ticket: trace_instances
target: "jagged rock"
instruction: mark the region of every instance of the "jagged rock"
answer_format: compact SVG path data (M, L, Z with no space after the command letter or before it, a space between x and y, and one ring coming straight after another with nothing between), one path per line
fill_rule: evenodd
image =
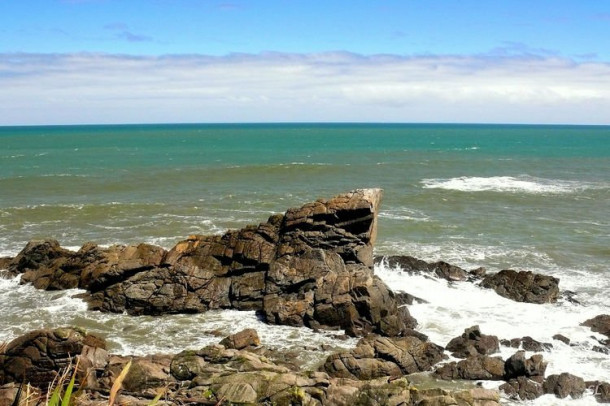
M536 377L535 379L531 379L524 376L519 376L516 378L511 379L506 383L502 384L499 389L505 392L511 399L530 400L538 398L544 394L543 387L541 382L544 378L540 377Z
M525 351L520 350L507 359L505 363L505 379L508 380L522 376L530 378L531 377L543 377L546 370L547 364L543 359L542 355L538 354L534 354L528 359L525 358Z
M551 343L542 343L528 336L526 336L522 338L514 338L510 340L501 340L500 343L505 346L515 348L521 348L526 351L539 352L552 350L553 346Z
M504 377L504 366L505 362L499 357L492 357L480 354L476 354L458 362L454 361L443 365L435 370L435 375L441 379L448 380L462 379L467 380L502 380Z
M610 337L610 315L603 314L597 316L582 323L583 327L584 326L590 327L592 331L597 332L606 336Z
M477 354L488 355L495 353L499 351L499 341L496 336L486 335L482 334L478 325L466 329L462 335L453 339L447 344L446 349L451 352L454 357L461 358L467 358L468 356Z
M480 286L494 290L501 296L520 302L537 303L537 304L548 303L552 303L557 300L559 293L558 283L559 279L549 276L538 274L528 271L503 270L498 273L486 276L481 282Z
M105 349L105 343L102 339L88 334L82 330L70 328L36 330L15 339L8 344L3 354L0 355L0 385L11 382L25 382L42 389L46 389L56 376L60 370L76 363L76 357L81 354L86 347L92 347Z
M168 251L147 244L101 248L91 243L85 244L77 253L62 249L56 241L30 242L8 267L11 271L24 273L22 280L33 282L38 288L51 289L79 287L90 290L90 308L104 311L125 312L133 315L202 312L211 309L229 308L260 311L269 323L318 328L342 328L353 337L373 333L398 337L417 324L406 307L399 307L395 294L373 273L373 246L376 238L377 216L382 193L380 189L360 189L325 200L320 200L269 218L268 222L215 236L191 236Z
M376 263L380 263L385 262L389 267L402 269L404 272L413 273L430 273L435 275L439 278L445 279L449 281L464 281L468 279L469 273L461 268L447 263L443 261L439 261L434 263L429 263L411 256L386 256L374 258Z
M568 373L564 373L557 375L551 375L547 377L543 384L543 389L546 394L554 394L559 398L565 398L570 395L573 398L581 398L586 388L585 383L583 379Z
M224 339L219 343L227 348L230 348L240 350L249 347L255 347L260 345L260 340L256 330L252 329L246 329L234 334L229 336Z
M355 349L330 355L325 362L321 369L333 377L357 379L363 380L376 378L384 376L396 376L430 370L432 366L443 359L443 348L430 342L425 342L415 337L390 338L370 335L359 341Z

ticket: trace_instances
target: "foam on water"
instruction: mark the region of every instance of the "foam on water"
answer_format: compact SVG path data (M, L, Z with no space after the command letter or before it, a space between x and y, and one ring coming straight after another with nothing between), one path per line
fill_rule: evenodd
M573 181L536 178L525 175L519 177L505 176L481 177L458 177L447 179L422 179L423 188L453 190L467 192L480 192L484 191L537 194L556 194L571 193L590 188L595 186Z
M376 267L376 273L394 290L407 292L425 300L428 303L415 303L409 307L410 312L419 321L418 330L429 336L430 340L444 347L453 338L462 334L464 329L478 324L484 334L496 335L501 339L519 338L529 336L541 342L552 343L553 347L551 351L546 351L543 355L548 364L546 375L568 372L582 377L586 380L597 380L610 381L610 359L607 355L593 350L604 337L579 324L595 316L609 311L608 307L596 306L581 306L566 302L541 305L515 302L497 295L494 291L481 288L470 282L454 283L423 275L410 275L398 269L392 269L383 264ZM594 398L590 395L581 400L559 400L554 397L543 397L530 404L536 405L584 405L594 404ZM501 346L500 356L505 359L512 355L516 349ZM552 338L556 334L561 334L571 339L571 345L567 345ZM488 382L486 386L497 387L499 383Z

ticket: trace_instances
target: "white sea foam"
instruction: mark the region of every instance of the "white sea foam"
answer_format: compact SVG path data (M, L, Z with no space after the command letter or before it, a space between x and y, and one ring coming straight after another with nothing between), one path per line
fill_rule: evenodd
M497 336L502 339L508 339L529 336L539 341L553 344L553 349L542 354L548 362L546 375L568 372L582 377L586 380L599 380L610 381L610 359L607 355L591 350L604 337L579 324L595 316L609 311L608 305L602 306L580 306L565 302L541 305L515 302L497 295L494 291L480 288L469 282L453 283L421 275L412 275L381 265L376 268L376 273L395 290L408 292L429 302L409 305L410 312L419 322L418 330L429 336L432 341L444 346L453 338L462 334L465 328L475 325L479 325L483 333ZM584 405L594 404L594 398L590 395L581 400L559 400L554 397L543 397L530 404L537 405ZM572 345L567 345L551 338L556 334L561 334L571 339ZM501 347L500 355L504 360L515 352L513 348ZM497 387L498 382L485 384Z
M537 178L524 175L519 177L505 176L481 177L459 177L447 179L426 179L420 180L424 188L452 190L467 192L480 192L487 191L517 193L542 194L558 194L571 193L593 187L595 185L585 184L581 182L562 180L557 180Z

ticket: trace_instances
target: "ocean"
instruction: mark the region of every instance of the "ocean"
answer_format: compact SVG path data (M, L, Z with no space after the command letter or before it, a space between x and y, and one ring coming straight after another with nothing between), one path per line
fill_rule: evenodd
M560 278L560 289L575 292L579 304L566 300L544 305L516 303L469 283L454 283L413 275L380 264L375 270L393 289L405 291L429 301L409 308L420 324L418 329L441 346L476 323L484 333L507 339L526 336L554 345L544 356L549 362L546 374L570 372L589 380L610 380L610 355L593 350L600 336L579 324L596 315L610 312L610 126L399 124L170 124L156 125L0 127L0 256L15 256L30 239L55 238L65 247L76 249L89 240L105 245L147 242L170 248L189 234L213 234L265 221L271 214L356 188L377 187L384 189L376 248L377 255L410 255L428 261L442 260L469 269L485 267L489 273L505 269L528 270ZM78 325L106 337L113 352L132 354L179 351L219 341L218 336L255 326L264 345L298 351L327 344L334 349L355 346L355 340L335 340L335 332L320 334L304 329L265 326L252 312L215 312L199 315L177 315L155 318L88 312L81 300L72 297L79 291L43 292L9 279L0 279L0 341L9 340L34 328ZM587 405L596 403L590 394L579 400L558 400L547 395L535 401L535 405ZM558 333L571 338L571 346L551 338ZM501 355L506 358L516 350L503 347Z

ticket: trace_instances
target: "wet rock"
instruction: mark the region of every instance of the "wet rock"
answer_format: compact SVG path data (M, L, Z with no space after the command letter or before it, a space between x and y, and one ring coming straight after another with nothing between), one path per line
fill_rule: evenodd
M376 263L384 263L393 268L399 268L408 273L419 273L432 274L439 278L451 281L466 281L469 277L469 273L461 268L442 261L431 263L421 260L411 256L388 256L384 257L378 257L375 259Z
M604 315L599 315L582 323L583 327L584 326L590 327L592 331L597 332L606 336L610 337L610 315L602 314Z
M565 398L570 395L573 398L581 398L586 388L585 383L583 379L568 373L564 373L557 375L551 375L547 377L543 384L543 389L546 394L554 394L559 398Z
M479 286L492 289L502 296L520 302L536 303L539 304L556 302L559 294L559 289L558 287L559 279L549 276L538 274L528 271L503 270L498 273L486 276L481 282Z
M505 346L515 348L521 348L526 351L537 352L548 351L554 347L551 343L543 343L533 339L532 337L526 336L522 338L514 338L510 340L501 340L500 343Z
M436 369L435 375L441 379L446 380L464 379L465 380L502 380L504 377L504 366L505 362L499 357L492 357L480 354L476 354L458 362L450 362Z
M447 344L446 349L451 352L454 357L461 358L467 358L468 356L477 354L488 355L495 353L499 351L499 341L496 336L486 335L482 334L478 326L473 326L466 329L462 335L453 339Z
M61 328L57 329L46 329L33 331L10 342L0 357L0 384L15 382L25 382L45 390L61 370L76 363L76 357L81 354L86 347L94 347L105 349L105 342L97 337L88 334L82 330L70 328Z
M423 303L428 303L427 301L423 299L406 292L402 292L398 291L400 292L395 292L396 299L399 305L411 305L414 303L422 304Z
M516 378L511 379L506 383L501 385L499 389L506 393L510 398L524 400L533 400L543 395L544 391L541 382L544 379L531 379L524 376L519 376Z
M246 329L235 334L229 336L223 339L220 344L226 347L239 350L250 347L256 347L260 345L260 340L256 330L254 329Z
M597 382L593 385L586 384L588 387L592 387L594 395L596 399L599 403L610 403L610 383L606 382Z
M567 337L561 334L555 334L552 338L555 340L560 341L567 345L570 345L571 340Z
M525 351L522 350L517 352L507 359L505 363L505 379L508 380L520 377L521 376L528 377L543 377L546 370L547 364L543 359L542 355L538 354L534 354L528 359L525 358Z
M360 340L356 348L350 351L336 353L329 356L322 367L323 371L333 377L366 380L386 376L396 376L429 370L437 363L443 359L443 348L430 342L425 342L415 337L390 338L370 335Z

